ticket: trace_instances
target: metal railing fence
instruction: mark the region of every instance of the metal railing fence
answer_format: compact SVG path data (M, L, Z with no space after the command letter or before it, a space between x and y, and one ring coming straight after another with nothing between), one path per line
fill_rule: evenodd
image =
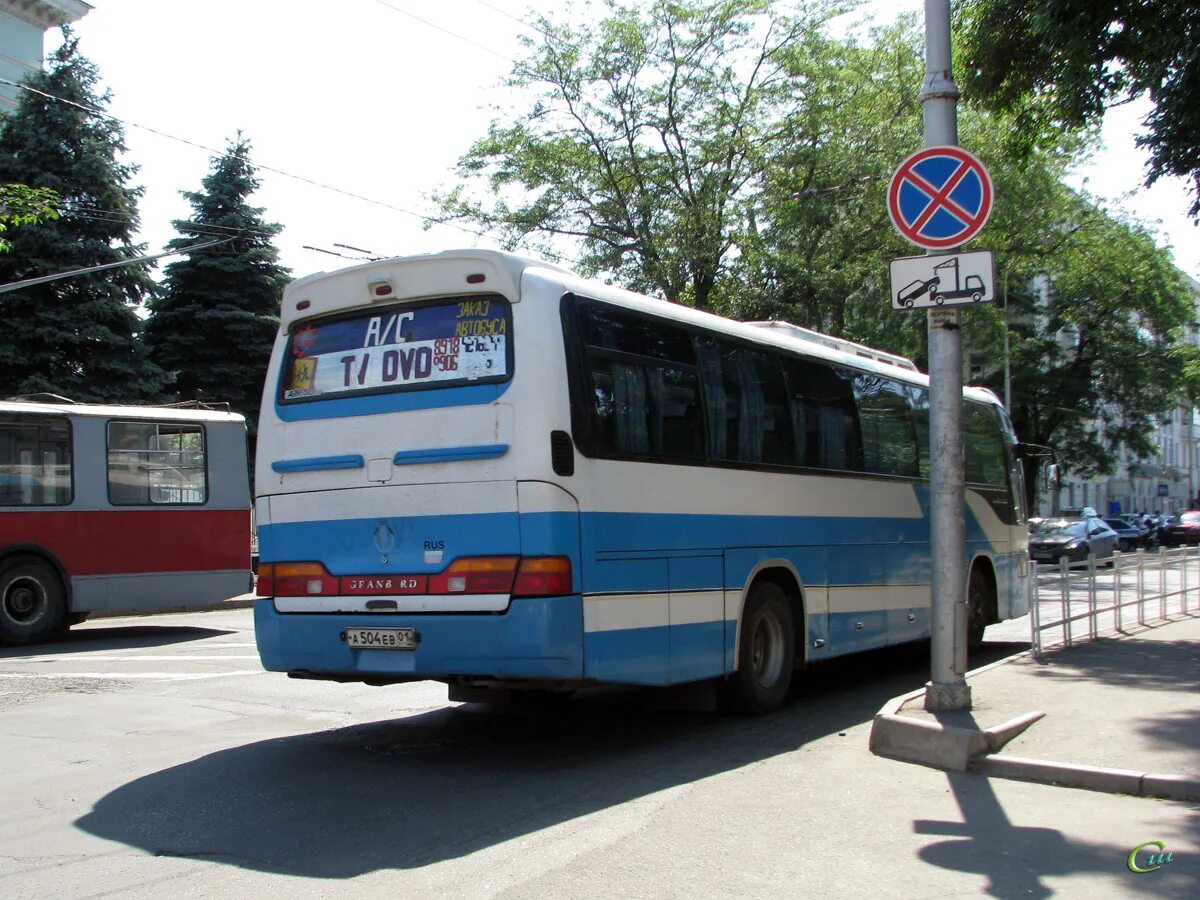
M1093 640L1103 632L1118 632L1135 620L1139 625L1177 613L1200 612L1200 547L1185 547L1114 554L1111 560L1100 562L1090 555L1086 560L1071 562L1064 558L1056 564L1032 564L1032 596L1030 606L1031 645L1035 656L1040 658L1045 648Z

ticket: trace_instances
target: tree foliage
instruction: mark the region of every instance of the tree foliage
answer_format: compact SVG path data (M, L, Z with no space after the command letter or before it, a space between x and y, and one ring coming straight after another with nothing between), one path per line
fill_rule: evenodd
M609 1L610 15L597 25L559 26L540 18L541 42L528 41L529 59L515 68L508 85L536 99L511 122L496 122L459 162L463 178L485 177L491 192L482 202L460 188L439 198L447 216L468 219L500 230L510 245L563 236L578 239L583 270L613 273L622 283L708 308L730 266L750 209L763 163L760 150L778 116L772 113L789 99L783 87L779 52L803 34L817 29L833 9L828 3L812 3L803 17L783 17L766 0L658 1L646 7L626 8Z
M1109 473L1122 446L1139 459L1154 455L1152 439L1157 417L1196 395L1200 381L1183 366L1194 353L1185 338L1194 315L1189 284L1143 228L1101 213L1080 198L1075 198L1074 221L1064 222L1062 241L1054 253L1039 260L1038 275L1027 283L1038 287L1011 292L1013 415L1016 430L1028 441L1054 446L1070 470L1084 477Z
M443 198L445 212L502 231L514 245L533 236L577 237L584 271L610 274L622 285L742 318L781 318L925 361L925 316L891 310L888 261L915 252L891 227L884 202L887 181L901 159L921 144L922 35L913 18L875 29L864 39L834 36L823 26L829 7L795 19L750 2L695 2L683 5L659 3L637 13L613 5L609 19L592 29L563 30L543 22L546 38L513 77L514 86L545 89L511 122L499 122L463 156L458 170L468 183ZM1199 383L1184 359L1179 329L1192 315L1188 287L1146 231L1111 215L1065 185L1063 178L1089 146L1091 134L1052 115L1053 98L1029 96L1017 110L960 106L959 140L987 162L998 202L980 244L996 251L1000 302L965 311L965 349L990 386L1003 393L1006 318L1011 322L1014 418L1026 439L1059 447L1061 462L1082 475L1107 471L1120 447L1147 455L1154 418ZM487 181L486 199L468 201L473 176ZM1156 353L1175 363L1151 365ZM702 34L694 47L681 36Z
M1200 218L1200 51L1200 5L1193 0L1054 0L971 0L962 7L960 34L963 40L964 86L968 94L984 98L993 108L1019 112L1027 123L1036 117L1035 111L1074 126L1098 122L1109 104L1145 94L1154 104L1145 124L1148 132L1137 141L1149 151L1149 183L1166 174L1191 179L1196 195L1191 214Z
M41 221L52 220L58 217L58 194L49 188L32 188L26 185L16 184L0 184L0 236L12 227L37 223ZM6 252L12 248L6 239L0 237L0 252Z
M109 95L97 93L98 76L95 67L78 52L77 40L70 36L50 58L48 70L30 75L16 110L5 119L0 134L0 182L21 184L58 195L58 216L10 231L11 252L0 255L0 284L133 259L142 255L144 247L131 243L137 224L137 201L142 189L128 186L137 168L117 161L124 148L121 125L94 110L105 107ZM133 310L153 291L146 263L136 263L0 294L0 392L4 395L47 391L89 401L136 401L157 397L164 374L148 360L137 336L139 321Z
M171 374L170 390L181 400L227 401L234 411L246 414L253 434L261 398L264 377L279 322L280 300L290 272L278 263L279 255L271 240L282 227L262 220L263 209L251 206L247 199L260 185L249 158L250 142L239 136L213 164L199 192L182 192L195 212L190 220L173 222L182 236L169 243L169 249L180 250L215 239L228 239L218 245L187 253L182 259L166 266L160 295L150 301L144 337L154 361Z

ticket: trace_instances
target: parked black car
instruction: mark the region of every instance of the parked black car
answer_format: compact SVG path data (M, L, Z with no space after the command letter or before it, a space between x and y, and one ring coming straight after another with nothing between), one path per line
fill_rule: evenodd
M1176 546L1183 544L1200 544L1200 511L1190 510L1182 513L1177 522L1168 525L1162 534L1165 545Z
M1118 535L1118 549L1122 552L1131 552L1143 543L1143 538L1148 534L1148 530L1136 526L1130 521L1123 518L1107 518L1103 520Z
M1118 534L1100 518L1069 518L1057 517L1044 520L1030 537L1028 546L1031 559L1040 563L1057 562L1064 557L1073 562L1086 560L1090 554L1098 560L1110 561L1118 544Z

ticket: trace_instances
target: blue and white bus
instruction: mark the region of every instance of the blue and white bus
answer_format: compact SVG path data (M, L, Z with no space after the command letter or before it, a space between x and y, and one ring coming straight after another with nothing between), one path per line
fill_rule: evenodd
M761 713L783 702L795 668L843 654L926 638L930 628L928 379L907 360L781 323L742 323L586 280L551 264L496 252L471 250L381 261L300 279L287 289L263 401L258 441L256 510L261 562L254 624L264 667L297 677L382 684L434 678L449 683L451 699L475 699L523 689L567 691L596 682L663 686L716 678L736 706ZM964 391L967 556L962 562L972 631L1027 611L1027 537L1016 439L1000 403L988 390Z

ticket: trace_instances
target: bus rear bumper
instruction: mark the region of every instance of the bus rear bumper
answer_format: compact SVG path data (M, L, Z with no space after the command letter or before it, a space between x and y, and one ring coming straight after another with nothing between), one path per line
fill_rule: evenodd
M310 677L331 677L341 680L409 679L414 680L472 676L498 678L563 680L583 678L583 626L581 597L573 596L514 600L504 614L419 614L411 615L278 613L271 598L256 599L254 609L256 641L263 666L269 671L289 672ZM346 628L383 628L414 627L420 639L415 650L353 649L340 637Z

